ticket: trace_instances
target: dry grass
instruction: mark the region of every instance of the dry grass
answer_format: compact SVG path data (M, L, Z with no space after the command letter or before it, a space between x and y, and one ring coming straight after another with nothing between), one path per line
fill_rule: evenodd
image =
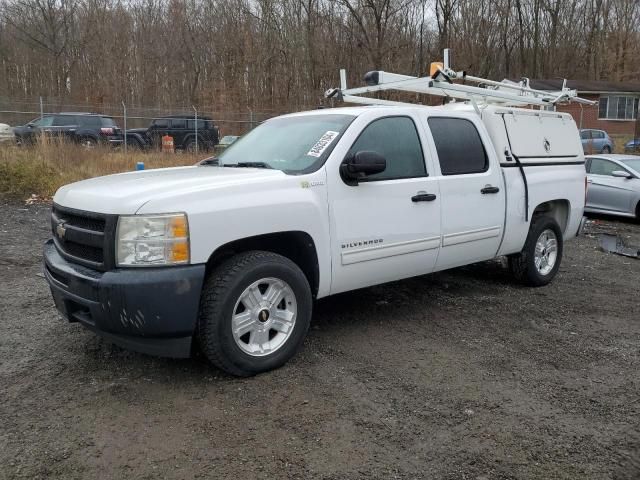
M15 198L27 198L33 195L46 198L51 197L60 186L88 178L134 170L137 162L144 162L146 169L191 165L206 157L207 153L191 154L184 153L170 154L155 152L130 151L126 154L122 151L107 147L88 150L73 144L48 140L29 147L17 147L13 145L0 145L0 195Z

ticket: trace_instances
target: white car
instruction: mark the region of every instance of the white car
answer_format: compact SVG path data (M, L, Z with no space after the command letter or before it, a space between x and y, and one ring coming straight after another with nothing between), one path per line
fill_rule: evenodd
M177 357L190 356L194 339L212 363L234 375L251 375L283 365L300 348L309 326L314 298L438 271L506 255L517 278L532 286L546 285L555 277L561 262L564 242L577 234L582 224L586 182L583 152L576 125L568 114L487 105L479 114L469 105L456 104L442 107L399 106L326 109L281 116L264 122L220 155L218 163L126 173L87 180L62 187L55 195L52 216L53 239L44 245L45 273L58 308L69 321L78 322L114 343L140 352Z
M12 141L14 140L14 136L13 129L8 124L0 123L0 143L5 142Z
M592 155L586 157L586 165L588 188L585 212L601 213L636 218L640 221L640 156L616 154Z

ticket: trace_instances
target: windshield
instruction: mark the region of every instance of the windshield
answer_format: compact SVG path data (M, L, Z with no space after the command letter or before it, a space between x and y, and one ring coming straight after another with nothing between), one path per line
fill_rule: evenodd
M622 159L621 162L637 172L640 172L640 157L636 158L632 158Z
M219 164L223 166L237 166L248 162L252 164L262 164L266 167L281 170L287 173L304 173L312 171L322 164L337 142L338 138L355 117L350 115L336 114L323 114L272 119L267 121L236 141L219 156Z

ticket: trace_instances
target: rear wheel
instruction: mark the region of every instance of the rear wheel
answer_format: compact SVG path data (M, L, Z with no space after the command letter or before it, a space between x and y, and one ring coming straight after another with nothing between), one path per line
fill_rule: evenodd
M280 367L294 355L302 344L310 324L312 305L312 297L308 281L298 266L287 258L270 252L254 251L234 256L211 273L204 286L201 302L197 336L203 353L214 365L230 374L238 376L248 376Z
M192 153L196 152L196 144L195 139L188 139L184 146L185 151ZM200 145L198 145L198 150L201 150Z
M80 142L80 145L88 149L92 149L96 147L98 143L96 139L92 137L83 137Z
M509 265L515 277L526 285L533 286L542 286L551 282L557 273L562 259L563 249L563 240L562 233L558 224L552 217L541 215L533 218L523 250L518 254L509 257Z
M603 155L604 154L608 154L611 153L611 148L608 146L604 146L602 150Z

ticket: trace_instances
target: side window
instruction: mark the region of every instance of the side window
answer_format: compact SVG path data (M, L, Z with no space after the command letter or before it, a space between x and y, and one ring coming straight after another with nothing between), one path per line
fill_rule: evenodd
M589 173L594 174L611 176L613 171L620 170L624 170L624 168L610 161L605 160L597 158L593 158L591 161Z
M174 129L182 129L186 128L186 119L179 119L175 118L171 120L171 127Z
M55 117L54 118L53 125L56 126L69 126L76 125L77 123L76 117L72 115L59 115Z
M594 139L604 139L605 136L603 131L594 131L593 134Z
M54 116L45 116L43 117L38 119L32 122L31 123L36 126L41 127L48 127L53 125Z
M189 120L187 120L187 128L193 130L195 129L195 120L193 119ZM198 130L203 130L205 127L205 122L202 120L198 120Z
M582 140L587 140L591 139L591 131L589 130L584 130L580 132L580 136Z
M100 117L91 115L86 115L88 116L83 116L79 117L79 124L83 126L81 127L88 128L100 128L101 126L101 119Z
M352 155L360 151L374 151L384 156L387 162L386 171L367 177L367 180L385 180L427 176L422 148L414 122L409 117L388 117L375 120L366 127L352 146L347 156Z
M168 128L168 120L166 119L154 119L152 123L152 127L157 128Z
M437 117L432 117L427 120L434 139L439 159L442 175L453 175L479 173L488 170L488 160L486 152L478 131L471 121L465 119Z

